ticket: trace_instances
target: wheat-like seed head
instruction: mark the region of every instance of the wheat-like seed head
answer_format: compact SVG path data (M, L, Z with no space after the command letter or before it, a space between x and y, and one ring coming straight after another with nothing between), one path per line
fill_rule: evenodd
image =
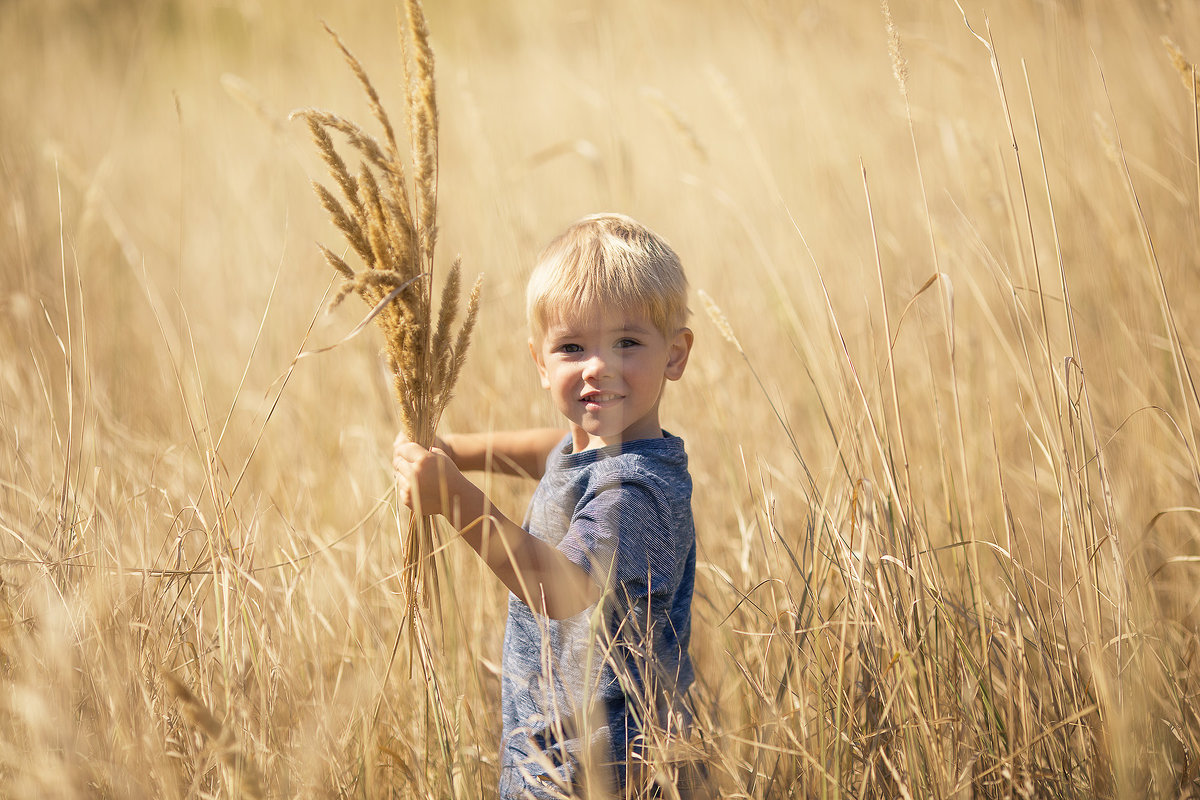
M660 90L649 87L644 87L641 92L642 96L658 109L670 126L702 163L709 163L709 158L708 152L693 126L686 120L682 112Z
M892 63L894 77L897 82L902 97L908 99L908 91L907 87L908 71L907 60L902 51L901 42L890 8L888 0L881 0L881 9L884 17L888 40L888 45Z
M362 64L333 30L325 26L365 93L372 114L383 133L379 140L354 122L320 109L300 109L291 116L304 119L338 193L314 181L316 196L365 269L358 271L327 247L318 245L326 261L345 279L330 304L334 307L351 294L358 294L373 310L373 318L384 336L384 358L391 371L402 424L410 439L430 447L439 417L449 401L465 355L477 313L480 282L475 282L463 324L454 335L461 283L461 264L457 259L449 271L436 314L433 307L432 278L436 238L437 148L438 118L434 82L434 58L419 0L407 0L401 25L413 185L411 192L392 123ZM406 545L405 587L408 609L412 614L424 578L435 581L436 575L423 573L424 558L432 551L432 525L426 519L412 526ZM358 169L353 173L337 149L330 131L341 135L358 158Z
M1168 53L1173 66L1179 74L1185 88L1192 93L1194 101L1200 103L1200 78L1197 74L1196 67L1186 58L1181 49L1172 39L1164 35L1161 40Z
M335 225L343 234L347 241L364 261L369 263L371 259L371 251L370 246L358 220L362 213L361 208L355 218L348 214L332 192L322 185L314 181L312 185L322 205L330 215L331 219ZM353 271L346 277L352 277Z
M327 163L331 174L341 189L343 194L355 209L361 210L361 203L359 199L357 181L350 175L345 163L335 149L332 139L324 128L315 118L307 117L306 122L319 152Z
M355 274L350 266L346 264L342 258L323 245L318 243L318 247L330 265L346 279L351 280L355 279Z
M439 307L439 314L431 345L431 352L436 361L436 375L439 382L444 379L446 369L450 356L449 346L450 329L457 315L457 308L461 285L461 258L456 258L451 267L444 285Z
M361 64L336 33L327 24L323 23L325 29L335 41L353 72L367 95L371 111L384 131L389 155L399 165L399 157L393 128L378 95Z
M469 296L465 317L456 337L455 343L449 354L448 367L443 384L445 388L444 394L439 398L439 412L445 408L451 398L452 389L456 385L458 377L465 360L465 356L476 321L482 285L482 275L478 276Z
M418 234L421 240L422 249L432 252L436 239L435 210L436 206L438 149L437 142L438 115L434 88L434 59L427 28L419 0L407 0L405 7L407 25L410 33L415 73L408 83L408 97L412 154L416 176Z
M709 295L701 289L697 291L706 312L723 337L737 349L739 353L745 354L742 347L725 315Z

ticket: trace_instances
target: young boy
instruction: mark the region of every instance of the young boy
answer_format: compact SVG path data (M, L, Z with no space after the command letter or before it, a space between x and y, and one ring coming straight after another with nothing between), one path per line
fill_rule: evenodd
M659 404L666 381L681 378L694 340L687 326L687 283L677 256L659 236L628 217L606 213L579 220L545 249L528 283L527 300L531 353L543 383L569 428L447 435L432 451L398 438L394 453L400 499L420 514L444 514L510 590L502 663L501 796L546 798L613 790L638 796L646 787L654 747L685 729L691 719L684 698L694 676L688 650L695 558L690 479L682 440L660 429ZM541 478L522 527L504 517L461 472L489 468Z

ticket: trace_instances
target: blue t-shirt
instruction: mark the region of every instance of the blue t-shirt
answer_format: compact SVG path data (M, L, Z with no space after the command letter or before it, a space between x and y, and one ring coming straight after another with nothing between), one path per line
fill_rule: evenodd
M626 755L646 726L678 731L690 722L684 699L694 675L688 651L696 549L691 504L692 487L682 440L664 432L664 438L639 440L578 453L570 453L571 437L566 437L548 457L546 471L533 496L524 527L589 573L606 590L601 602L566 620L553 620L536 613L510 593L503 654L502 685L503 738L501 745L500 795L504 798L562 796L563 790L581 782L581 764L609 765L608 781L624 785Z

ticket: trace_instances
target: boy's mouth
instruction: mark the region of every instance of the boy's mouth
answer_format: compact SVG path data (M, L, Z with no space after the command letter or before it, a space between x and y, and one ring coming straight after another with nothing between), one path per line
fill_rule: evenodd
M591 392L581 396L580 401L589 407L602 407L621 399L621 395L610 392Z

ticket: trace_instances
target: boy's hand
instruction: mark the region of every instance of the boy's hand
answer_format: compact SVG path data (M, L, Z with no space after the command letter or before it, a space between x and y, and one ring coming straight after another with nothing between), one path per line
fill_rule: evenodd
M436 446L430 451L408 440L401 434L394 445L393 458L399 500L418 514L427 515L441 514L451 519L457 509L466 479L445 451Z
M393 443L393 464L395 465L398 455L400 449L403 445L408 444L412 441L402 429L397 434ZM446 439L435 435L432 449L441 451L450 456L451 460L455 460L454 451Z
M466 456L461 449L446 451L436 445L430 450L410 441L402 433L394 442L393 459L399 500L418 514L427 515L441 514L462 533L463 540L477 552L511 592L532 608L558 620L578 613L600 600L600 588L587 573L550 545L538 539L494 509L482 491L462 474L455 459L462 458L467 469L475 468L478 452L485 452L470 435L454 437L452 448L465 442ZM525 443L521 452L527 455L551 448L550 440L562 433L547 430L515 434L515 441Z

